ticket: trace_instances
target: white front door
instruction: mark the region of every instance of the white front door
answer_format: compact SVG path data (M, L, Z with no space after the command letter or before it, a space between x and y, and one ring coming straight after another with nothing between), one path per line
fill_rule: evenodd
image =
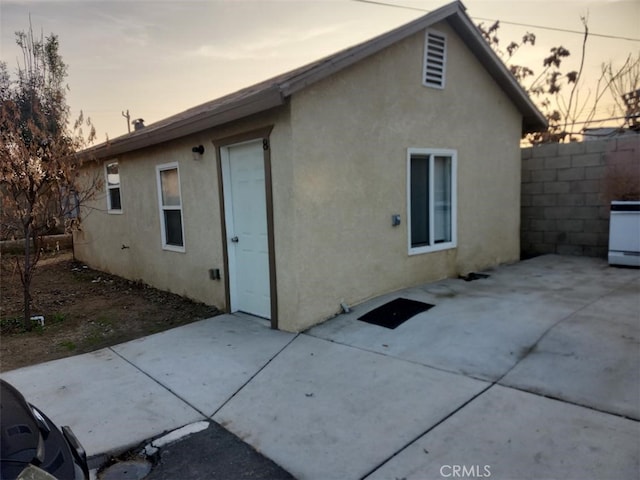
M221 149L227 242L229 265L229 280L231 311L241 311L269 319L271 314L269 262L264 154L261 140L228 147Z

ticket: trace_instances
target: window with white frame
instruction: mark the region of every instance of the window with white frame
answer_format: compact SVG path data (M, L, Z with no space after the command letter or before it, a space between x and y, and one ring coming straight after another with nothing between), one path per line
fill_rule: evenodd
M105 163L105 170L107 194L107 209L108 213L122 213L121 191L120 182L119 165L117 161L114 161Z
M182 216L182 209L180 185L179 172L177 163L161 165L156 167L157 172L158 192L162 238L162 245L164 249L178 251L184 251L184 234Z
M409 254L416 254L442 250L456 247L456 210L457 154L455 150L433 149L413 149L408 149L407 159L408 189L408 212Z
M430 87L441 89L445 88L446 61L447 57L447 40L445 34L431 30L427 30L425 34L424 66L423 69L423 85Z
M80 217L80 198L78 193L75 189L65 186L61 186L61 210L65 219L76 219Z

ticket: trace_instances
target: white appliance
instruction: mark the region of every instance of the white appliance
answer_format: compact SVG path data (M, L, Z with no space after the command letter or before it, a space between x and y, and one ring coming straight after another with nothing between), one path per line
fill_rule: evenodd
M610 265L614 265L635 266L640 267L640 201L613 201L611 204L608 260Z

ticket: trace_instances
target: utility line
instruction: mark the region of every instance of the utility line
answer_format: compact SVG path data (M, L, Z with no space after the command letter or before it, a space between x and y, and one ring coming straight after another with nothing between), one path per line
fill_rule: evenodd
M584 35L583 31L537 25L522 23L499 20L498 21L502 24L540 29L575 34ZM364 3L410 10L418 11L427 13L431 11L423 8L387 3L381 1L371 0L351 0L355 2ZM626 37L604 34L594 33L590 31L589 36L636 42L640 42L640 39L636 38ZM471 18L475 20L488 21L496 21L496 19L491 19L472 16Z
M620 120L628 118L625 116L619 116L617 117L611 117L602 119L598 119L583 121L570 121L567 123L572 124L588 124L605 122L613 120Z
M584 31L580 31L560 28L529 24L506 21L499 20L500 23L517 26L521 26L540 29L583 35L584 35ZM636 42L640 42L640 39L604 34L594 33L589 30L589 36L612 39L629 41ZM476 20L491 21L496 21L493 19L488 19L480 17L470 17ZM360 1L365 1L363 0L357 0Z

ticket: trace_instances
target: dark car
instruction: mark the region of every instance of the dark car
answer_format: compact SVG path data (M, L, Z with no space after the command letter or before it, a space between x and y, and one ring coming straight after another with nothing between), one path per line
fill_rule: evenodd
M89 476L86 453L69 427L64 426L60 429L41 411L27 402L21 393L6 381L0 379L0 480L15 480L25 470L43 470L59 480L88 480ZM41 478L47 478L47 474L42 474Z

